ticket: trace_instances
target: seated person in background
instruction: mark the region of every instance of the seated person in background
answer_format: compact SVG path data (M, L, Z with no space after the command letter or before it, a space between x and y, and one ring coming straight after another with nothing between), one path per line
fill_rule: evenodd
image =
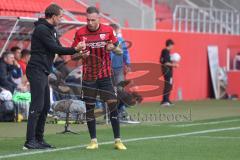
M30 51L27 49L23 49L21 52L21 58L18 62L21 68L23 76L24 75L26 74L26 68L27 64L30 59Z
M5 89L11 91L9 92L13 93L15 89L19 89L21 91L25 91L26 89L26 87L21 86L23 85L18 85L12 80L14 73L13 75L14 70L18 70L16 65L14 64L15 58L14 59L14 54L10 52L4 52L1 59L0 60L0 86Z
M28 63L28 62L30 59L31 54L30 56L30 50L26 49L23 49L21 52L21 58L18 62L19 66L20 64L21 72L21 76L20 74L21 79L21 83L24 85L28 85L28 81L26 75L26 67Z
M10 49L11 52L14 56L14 66L17 66L13 68L12 67L11 75L12 73L12 78L13 82L17 84L18 85L20 85L22 82L22 73L21 68L19 64L20 63L18 63L21 58L21 48L17 47L19 46L15 46Z
M17 46L15 46L11 48L10 51L14 54L14 58L18 61L21 59L21 48Z
M0 87L0 122L9 122L14 121L15 115L15 109L14 105L12 101L12 96L11 92Z

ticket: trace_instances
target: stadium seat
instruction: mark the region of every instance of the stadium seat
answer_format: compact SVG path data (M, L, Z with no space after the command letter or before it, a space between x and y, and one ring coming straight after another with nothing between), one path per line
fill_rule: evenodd
M3 4L4 2L7 8L7 10L12 11L16 9L15 6L11 0L5 0L5 3L3 0Z
M8 10L8 8L6 4L7 3L2 2L4 3L0 3L0 10Z
M85 22L86 20L84 16L85 10L86 12L86 7L79 3L73 0L40 0L42 1L36 0L24 0L24 2L21 0L2 0L0 4L0 15L9 16L22 16L33 17L37 17L36 15L44 11L44 10L49 4L54 3L58 4L66 10L67 10L73 13L73 14L77 14L77 19L82 22L84 21ZM109 23L109 20L102 18L102 22L105 23ZM72 20L69 18L65 17L66 20ZM110 15L105 15L108 16Z
M65 7L63 8L69 11L81 13L85 13L86 9L86 7L85 7L79 3L73 0L67 0L69 1L64 0L66 1L60 0L52 0L54 1L49 0L50 4L52 2L54 2L62 7Z

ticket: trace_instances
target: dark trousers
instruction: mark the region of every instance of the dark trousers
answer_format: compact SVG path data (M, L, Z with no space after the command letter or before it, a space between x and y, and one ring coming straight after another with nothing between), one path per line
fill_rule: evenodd
M171 101L169 99L169 98L172 87L172 74L165 74L164 77L164 83L163 98L162 103Z
M32 140L42 140L43 138L45 124L48 112L49 112L50 106L50 94L48 82L48 75L42 71L34 68L27 68L26 74L30 83L31 99L31 104L30 104L28 120L27 127L27 132L26 137L27 141Z

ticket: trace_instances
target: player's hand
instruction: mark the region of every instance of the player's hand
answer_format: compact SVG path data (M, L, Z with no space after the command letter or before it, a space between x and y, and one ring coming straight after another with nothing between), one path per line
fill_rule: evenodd
M78 52L86 49L86 44L85 40L81 41L80 41L75 48L76 52L77 50Z
M112 51L115 47L113 43L111 42L113 41L109 41L107 44L106 49L108 51Z

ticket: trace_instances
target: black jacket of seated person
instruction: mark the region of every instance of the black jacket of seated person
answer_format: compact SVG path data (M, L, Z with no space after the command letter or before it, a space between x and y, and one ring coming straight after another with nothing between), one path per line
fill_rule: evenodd
M5 63L3 59L0 59L0 87L4 88L4 89L8 90L12 93L13 93L17 86L17 84L13 82L12 78L12 74L11 74L14 69L15 69L17 68L13 65L10 65L6 63Z

